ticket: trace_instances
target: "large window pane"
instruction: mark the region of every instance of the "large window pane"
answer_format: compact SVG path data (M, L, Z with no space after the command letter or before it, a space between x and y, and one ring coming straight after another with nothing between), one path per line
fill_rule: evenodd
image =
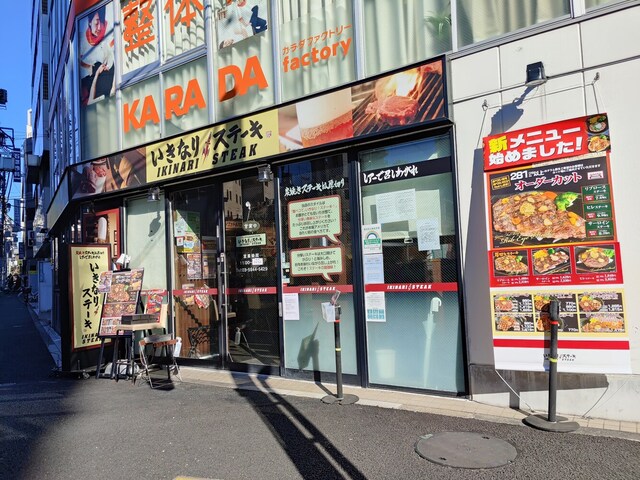
M81 18L79 22L78 47L80 115L80 126L82 153L83 160L93 158L117 150L117 113L115 95L115 68L113 3L109 2Z
M458 0L457 5L458 38L460 46L468 45L505 34L543 22L569 14L570 10L569 0Z
M216 44L218 48L216 63L217 67L214 77L217 81L218 98L216 104L216 121L248 113L272 105L275 101L275 90L273 70L272 40L269 28L270 16L267 0L213 0L216 35Z
M199 59L168 71L164 75L164 88L171 90L171 96L165 94L164 110L172 112L169 119L163 114L164 132L165 137L176 135L208 124L208 108L209 98L207 84L207 61L205 56Z
M362 228L380 229L382 240L381 252L365 249L363 260L369 377L372 383L461 393L464 389L461 321L459 317L456 234L449 140L447 136L411 144L375 150L361 154L362 178ZM384 175L388 172L409 172L405 175Z
M135 84L122 90L123 118L123 147L128 148L156 140L160 137L160 120L163 113L160 101L160 84L158 75Z
M400 2L396 0L364 0L365 63L365 73L369 76L429 58L451 49L451 8L449 0L411 0Z
M205 44L205 31L204 8L205 0L162 0L163 12L163 59L166 60L191 50Z
M602 6L617 3L624 1L625 0L585 0L585 5L587 9L595 8L599 6Z
M334 325L323 320L321 303L329 301L336 288L342 292L339 301L342 307L341 326L342 364L344 374L357 374L353 297L351 224L352 220L349 207L349 184L347 163L341 155L317 160L300 162L283 167L280 191L283 232L281 236L283 240L283 292L294 296L293 301L299 302L299 318L285 318L284 332L285 340L285 367L290 369L335 372L335 354Z
M121 8L122 54L122 71L124 75L157 61L159 57L158 50L158 26L159 22L156 4L156 0L121 0L120 4Z
M280 0L280 29L281 49L279 56L282 84L282 97L284 101L304 96L339 85L355 81L355 47L353 21L352 2L345 0L335 0L331 2L288 0Z

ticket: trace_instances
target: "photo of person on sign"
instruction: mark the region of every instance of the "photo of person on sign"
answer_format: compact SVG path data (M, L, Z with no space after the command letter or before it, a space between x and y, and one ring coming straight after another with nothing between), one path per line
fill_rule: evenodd
M222 0L224 5L216 9L216 21L219 49L225 48L238 43L243 40L267 30L267 8L265 0Z
M90 105L108 96L112 96L115 92L114 45L112 10L103 6L83 18L80 22L79 53L79 60L81 81L80 86L80 101L83 106Z

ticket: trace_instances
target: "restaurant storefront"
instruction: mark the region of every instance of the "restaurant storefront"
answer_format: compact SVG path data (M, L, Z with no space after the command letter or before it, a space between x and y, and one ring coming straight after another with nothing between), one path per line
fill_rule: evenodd
M110 245L110 259L144 271L141 308L165 309L161 325L180 339L180 364L328 382L335 382L334 326L323 318L323 305L340 291L343 375L348 384L465 396L494 405L546 409L547 329L540 307L554 296L561 300L560 371L559 412L596 412L604 418L637 420L637 413L629 408L638 386L638 298L630 293L639 285L634 225L638 138L633 129L638 108L633 80L639 75L637 43L628 41L640 18L635 1L534 1L509 9L478 1L326 2L253 1L260 11L254 28L239 36L242 1L212 0L183 22L177 9L160 16L159 1L145 2L145 16L159 34L143 44L128 32L140 3L87 0L77 11L79 38L72 40L64 85L66 98L74 95L74 77L80 79L80 103L53 113L52 137L56 139L51 170L62 179L48 213L55 274L54 319L63 336L63 370L95 369L99 312L72 311L76 299L67 282L68 244ZM116 65L115 84L93 78L103 94L91 96L90 69L73 61L83 55L89 19L99 18L103 8L113 29L112 53ZM616 50L601 41L603 31L615 38ZM76 133L66 129L78 119Z
M111 244L112 261L128 257L129 267L145 269L141 296L168 305L163 325L183 341L178 357L183 364L335 381L334 325L323 319L322 306L338 290L341 295L342 372L347 383L418 389L457 395L466 394L464 339L459 286L459 259L451 129L445 113L443 61L438 59L370 81L156 143L73 166L69 173L69 197L79 212L73 222L73 232L84 243ZM385 98L395 97L405 81L412 102L395 113L380 112L380 87L389 90ZM104 172L100 193L95 193L95 171ZM347 108L335 101L339 97L349 101ZM98 347L98 337L83 348Z

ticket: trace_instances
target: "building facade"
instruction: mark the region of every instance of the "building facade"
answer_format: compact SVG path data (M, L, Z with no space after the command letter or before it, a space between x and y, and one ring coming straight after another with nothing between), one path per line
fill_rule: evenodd
M183 340L178 358L184 364L334 382L336 371L332 298L339 291L342 367L346 383L461 396L501 405L545 406L545 327L541 307L553 297L562 298L560 412L637 421L628 399L638 387L640 306L632 293L640 282L633 254L633 179L638 167L628 159L635 150L633 81L639 68L636 28L640 7L636 1L429 1L395 2L376 0L317 2L250 0L151 0L53 2L49 13L50 103L44 118L50 141L45 172L54 194L46 212L53 270L53 317L63 339L63 370L95 369L102 327L123 313L159 312L162 325ZM108 245L109 263L143 270L140 301L130 296L101 307L97 275L81 286L69 246ZM496 218L514 204L510 225L504 228ZM536 263L551 255L565 261L545 268ZM601 268L581 254L585 252L606 263ZM493 194L499 185L512 195ZM528 174L539 179L527 186Z

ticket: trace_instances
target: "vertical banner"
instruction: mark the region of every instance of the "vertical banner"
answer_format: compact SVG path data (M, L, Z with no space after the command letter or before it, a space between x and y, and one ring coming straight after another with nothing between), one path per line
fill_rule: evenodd
M630 349L624 297L622 261L617 237L609 151L611 147L607 114L598 114L491 136L484 139L485 179L488 226L489 264L495 363L498 369L539 370L548 368L549 320L546 310L551 299L559 300L560 312L558 370L589 373L630 373Z
M100 341L97 335L100 321L103 294L99 293L99 285L100 273L109 270L111 265L111 245L69 245L70 256L69 299L72 315L72 349L76 350L98 345Z

